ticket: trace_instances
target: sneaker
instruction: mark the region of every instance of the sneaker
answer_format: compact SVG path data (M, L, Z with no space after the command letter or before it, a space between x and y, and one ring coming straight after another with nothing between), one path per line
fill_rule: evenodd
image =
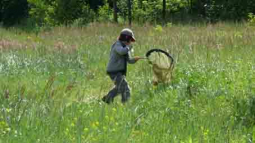
M111 102L109 99L109 97L107 97L107 95L103 97L102 100L104 102L108 104L112 103Z

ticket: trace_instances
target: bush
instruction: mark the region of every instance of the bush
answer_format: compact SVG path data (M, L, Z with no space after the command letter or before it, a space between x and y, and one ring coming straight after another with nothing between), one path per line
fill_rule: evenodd
M255 26L255 15L253 13L249 13L248 16L248 23L251 25Z
M55 14L55 18L58 23L67 25L73 23L75 19L81 18L87 16L87 7L85 2L80 0L56 0Z
M84 1L80 0L56 0L48 2L49 1L43 0L28 0L29 4L30 4L31 8L29 12L30 16L40 25L38 26L52 26L64 24L65 25L69 25L74 23L84 24L93 21L95 17L95 14L93 10L91 10L89 6Z
M46 25L52 25L52 26L56 24L55 20L54 19L55 8L56 4L55 2L49 3L43 0L28 0L30 8L29 14L30 14L31 19L33 19L37 24L41 26Z
M113 15L113 10L110 8L108 4L105 5L100 7L99 6L98 13L99 17L98 20L102 22L104 21L108 21L113 19L112 13Z

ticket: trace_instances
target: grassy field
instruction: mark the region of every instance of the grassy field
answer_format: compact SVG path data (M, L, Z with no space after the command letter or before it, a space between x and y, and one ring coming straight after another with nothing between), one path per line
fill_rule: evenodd
M122 106L119 96L112 105L103 104L100 100L110 89L113 85L105 71L111 45L116 39L121 30L126 25L100 24L91 24L85 28L59 27L37 33L27 33L18 29L0 29L0 143L112 143L203 143L207 142L224 143L252 143L255 139L255 32L255 27L251 27L244 24L227 24L221 23L214 25L197 25L193 26L173 25L166 27L143 25L136 25L132 27L136 37L137 41L133 46L135 50L134 55L143 57L150 48L159 48L167 50L174 56L176 62L175 69L173 74L174 78L170 85L160 85L155 88L152 84L152 71L147 61L140 61L134 65L129 65L127 79L132 89L131 100L126 104Z

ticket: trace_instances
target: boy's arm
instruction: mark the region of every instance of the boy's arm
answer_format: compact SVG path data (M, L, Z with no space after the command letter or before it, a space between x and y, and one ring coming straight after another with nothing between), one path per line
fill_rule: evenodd
M125 55L129 53L129 47L123 47L122 45L116 44L118 45L114 45L116 46L115 49L117 53L121 55Z
M132 57L129 51L128 53L128 58L127 62L130 64L134 64L135 63L142 58L138 57Z
M128 57L127 61L129 64L133 64L137 62L137 60L134 60L136 59L132 57L129 51L128 53Z
M134 57L134 59L131 55L131 49L133 49L128 46L124 47L121 45L114 45L116 46L115 49L117 53L124 56L125 54L127 57L127 62L131 64L137 63L136 62L140 59L142 58L138 57Z

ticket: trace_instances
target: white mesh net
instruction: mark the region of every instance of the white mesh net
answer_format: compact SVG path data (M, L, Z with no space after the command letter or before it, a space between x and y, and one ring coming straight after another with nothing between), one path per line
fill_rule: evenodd
M145 55L147 56L149 62L152 66L153 74L153 81L154 85L157 85L159 83L169 83L171 81L173 68L173 58L166 52L162 50L158 49L154 49L147 52L149 53Z

